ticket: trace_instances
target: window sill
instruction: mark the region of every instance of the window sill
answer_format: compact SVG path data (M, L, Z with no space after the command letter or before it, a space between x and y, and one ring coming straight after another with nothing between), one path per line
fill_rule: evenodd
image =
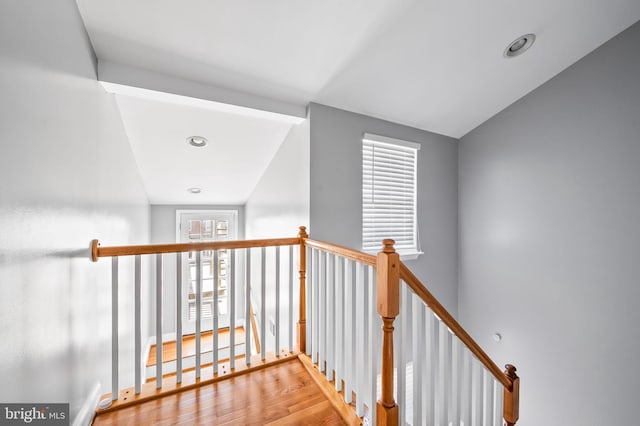
M399 252L400 256L400 259L403 261L413 260L417 259L420 255L424 254L424 252L418 251L412 251L410 252Z
M397 252L400 256L400 259L403 261L416 260L419 256L424 254L424 252L420 251L399 251ZM376 256L378 252L379 251L366 251L364 252L375 256Z

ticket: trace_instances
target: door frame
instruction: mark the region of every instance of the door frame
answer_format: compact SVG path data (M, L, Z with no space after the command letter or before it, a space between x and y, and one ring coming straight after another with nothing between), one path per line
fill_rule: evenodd
M198 214L215 216L217 214L231 215L233 218L233 228L229 230L230 237L229 240L233 240L238 239L239 223L238 225L239 214L239 210L234 208L227 209L217 208L211 209L176 209L176 221L175 225L176 237L176 243L181 243L181 228L181 218L183 214ZM195 333L195 320L189 320L188 309L188 299L185 294L188 294L188 285L184 285L188 282L188 276L184 277L184 267L183 270L183 301L182 311L183 325L183 333ZM211 318L201 318L201 331L211 330L213 323ZM232 292L234 287L232 283L228 283L228 287ZM219 324L219 328L229 327L227 324L223 326ZM230 300L227 296L227 302L230 303Z

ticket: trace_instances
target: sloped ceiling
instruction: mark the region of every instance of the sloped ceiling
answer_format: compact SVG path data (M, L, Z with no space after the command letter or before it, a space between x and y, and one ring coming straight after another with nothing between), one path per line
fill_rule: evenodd
M116 95L116 100L125 123L125 127L151 204L222 204L241 205L245 203L292 126L290 122L245 115L239 113L185 105L124 95ZM188 144L187 138L195 135L204 136L209 140L206 147L196 148ZM187 190L195 186L202 191L198 194L192 194Z

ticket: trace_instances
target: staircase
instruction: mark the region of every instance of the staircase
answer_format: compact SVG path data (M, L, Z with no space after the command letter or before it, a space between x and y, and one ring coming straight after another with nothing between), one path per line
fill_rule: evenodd
M95 239L92 244L93 261L106 257L112 258L112 392L104 396L97 411L98 415L278 365L296 358L303 364L347 424L469 426L516 425L519 407L519 381L515 367L508 364L503 372L401 261L390 240L384 240L381 252L375 256L337 245L310 239L303 226L296 238L137 246L101 247ZM183 354L182 308L182 277L179 271L172 283L163 283L162 264L172 257L178 272L186 252L196 253L199 271L201 253L220 250L230 252L230 330L236 330L238 322L257 325L245 328L242 350L236 351L236 333L229 333L224 349L216 326L208 336L200 330L201 276L197 277L195 355ZM132 258L135 266L130 292L134 299L134 351L134 373L121 372L118 307L121 287L118 267L120 258ZM143 256L155 259L156 281L156 336L160 336L155 345L156 364L144 374L141 326L142 298L141 272ZM163 309L176 309L175 359L163 361ZM161 296L167 287L176 292L176 306L165 307ZM204 336L212 342L208 352L201 349ZM236 300L244 307L243 312L235 312ZM257 312L253 317L252 299L256 300ZM156 377L146 382L143 377L153 373Z
M176 360L177 356L176 351L177 344L176 340L163 341L162 348L162 365L163 377L170 375L175 375L176 369ZM184 335L182 339L182 346L183 350L182 357L183 361L182 363L183 371L188 371L195 368L195 356L196 352L195 343L195 335ZM213 360L213 334L211 331L201 332L201 347L202 365L205 366L212 364ZM229 361L230 353L230 333L229 329L219 329L219 339L217 347L219 362ZM148 353L145 372L145 377L149 377L148 381L155 380L157 364L157 348L155 344L152 344ZM245 333L244 326L238 326L235 332L235 353L236 359L244 356L245 352L244 339Z

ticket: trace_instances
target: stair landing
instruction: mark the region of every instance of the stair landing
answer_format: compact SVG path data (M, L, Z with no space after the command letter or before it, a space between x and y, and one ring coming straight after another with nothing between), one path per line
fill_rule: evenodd
M266 368L213 383L118 410L101 414L96 417L93 424L98 426L107 425L241 425L342 425L346 424L301 362L294 357L291 361L278 364Z

